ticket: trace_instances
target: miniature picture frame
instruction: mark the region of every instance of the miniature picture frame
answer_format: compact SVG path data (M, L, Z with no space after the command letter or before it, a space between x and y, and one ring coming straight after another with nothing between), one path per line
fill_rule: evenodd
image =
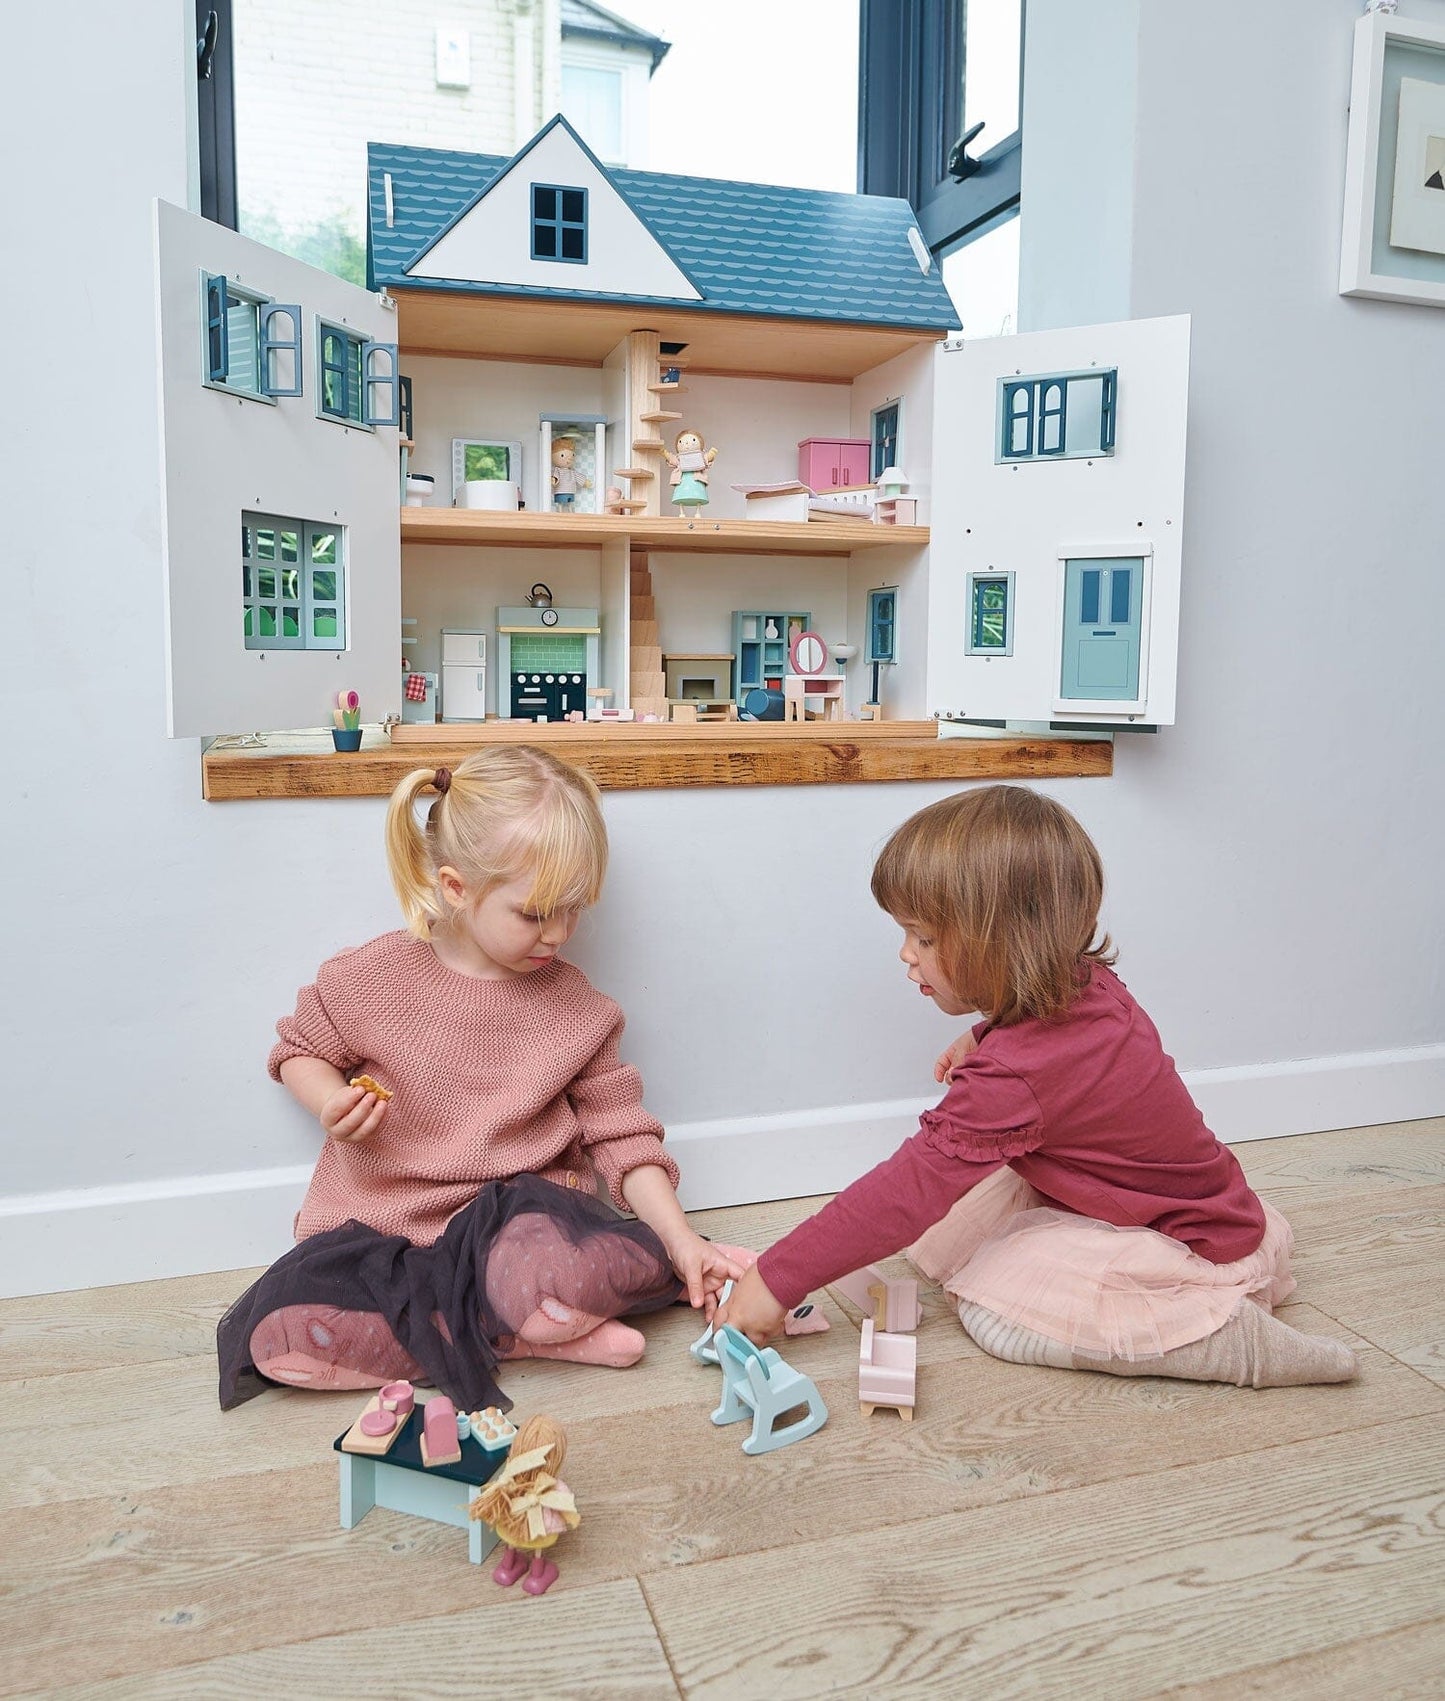
M452 440L452 489L454 506L466 506L463 487L468 483L480 482L512 485L518 493L521 489L523 472L522 446L519 441L456 438ZM516 507L514 502L498 505Z
M1445 26L1372 9L1355 25L1339 286L1341 295L1445 306Z

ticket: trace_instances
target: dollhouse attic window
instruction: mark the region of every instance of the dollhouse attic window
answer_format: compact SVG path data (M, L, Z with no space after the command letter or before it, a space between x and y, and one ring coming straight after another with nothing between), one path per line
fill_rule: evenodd
M1000 380L999 391L997 462L1106 456L1114 452L1117 408L1117 368Z
M368 341L343 328L318 319L318 365L321 377L318 416L361 427L400 426L402 405L401 384L397 367L397 344Z
M279 303L244 289L221 274L204 276L204 368L206 384L259 399L298 396L302 393L301 314L299 305Z
M531 187L531 259L536 260L587 264L587 188L533 183Z

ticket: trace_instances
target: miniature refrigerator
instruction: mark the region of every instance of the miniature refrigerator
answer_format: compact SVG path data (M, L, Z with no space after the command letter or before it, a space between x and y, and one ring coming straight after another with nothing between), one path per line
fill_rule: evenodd
M444 629L442 633L441 664L441 717L444 722L479 721L485 720L487 635L479 631Z

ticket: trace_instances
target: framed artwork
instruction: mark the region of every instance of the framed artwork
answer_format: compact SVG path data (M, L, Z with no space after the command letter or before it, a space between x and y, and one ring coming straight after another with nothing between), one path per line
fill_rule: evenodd
M1346 295L1445 306L1445 26L1370 10L1355 26L1339 290Z
M453 501L459 503L463 484L469 481L507 481L520 487L522 478L522 451L520 442L511 441L454 439L452 444L453 456Z

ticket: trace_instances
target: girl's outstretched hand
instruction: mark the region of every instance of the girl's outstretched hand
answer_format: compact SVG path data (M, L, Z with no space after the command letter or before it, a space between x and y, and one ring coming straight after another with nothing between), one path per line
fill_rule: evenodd
M373 1092L347 1084L339 1088L325 1099L318 1115L324 1132L331 1138L348 1143L364 1141L376 1133L386 1114L388 1104Z
M667 1247L676 1275L686 1286L689 1303L696 1309L703 1309L710 1322L716 1310L718 1293L727 1281L735 1280L743 1274L743 1266L689 1228L673 1240Z
M978 1047L978 1042L971 1030L952 1043L935 1062L935 1080L941 1084L949 1080L950 1072Z
M736 1282L729 1299L717 1310L714 1325L731 1324L755 1344L761 1346L782 1332L786 1309L778 1303L754 1266L748 1269Z

